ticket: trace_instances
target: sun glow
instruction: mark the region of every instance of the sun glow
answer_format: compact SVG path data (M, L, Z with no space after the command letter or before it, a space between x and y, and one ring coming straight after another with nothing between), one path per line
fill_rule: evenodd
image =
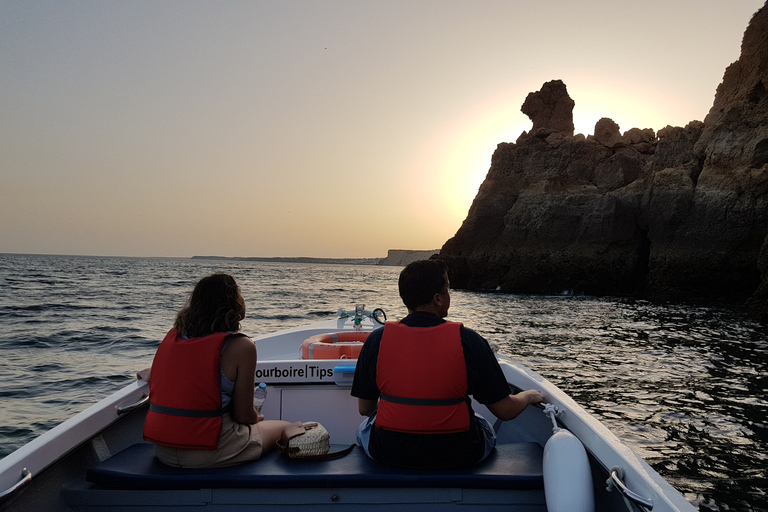
M569 89L569 93L575 102L573 117L576 134L593 135L596 122L603 118L609 118L619 125L622 134L633 128L651 128L657 131L667 125L685 125L694 118L684 120L681 105L674 105L664 92L659 90L650 91L624 85L588 82ZM700 117L707 113L703 112Z
M428 223L431 228L452 236L466 217L468 210L489 170L492 156L500 142L514 142L523 130L530 129L530 122L507 97L496 97L483 102L464 112L432 137L423 145L412 165L412 175L418 178L417 185L411 192L411 201L417 211Z

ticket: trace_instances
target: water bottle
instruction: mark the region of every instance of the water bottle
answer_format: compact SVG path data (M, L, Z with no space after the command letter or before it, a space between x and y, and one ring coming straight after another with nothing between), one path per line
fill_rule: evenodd
M260 413L263 405L266 398L267 392L267 388L266 383L262 382L255 387L254 394L254 398L253 402L256 412Z

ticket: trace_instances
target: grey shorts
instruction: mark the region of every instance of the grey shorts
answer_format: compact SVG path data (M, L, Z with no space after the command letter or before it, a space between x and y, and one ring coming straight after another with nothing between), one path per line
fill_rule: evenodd
M490 454L496 443L496 436L493 428L489 421L475 412L475 416L483 432L485 444L484 454L478 462L485 460ZM369 457L373 458L369 451L369 444L371 432L374 427L376 412L363 421L359 426L357 430L357 444L361 446Z

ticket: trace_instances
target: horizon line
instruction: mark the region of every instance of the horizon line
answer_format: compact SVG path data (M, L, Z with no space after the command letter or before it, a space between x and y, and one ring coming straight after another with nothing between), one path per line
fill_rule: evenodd
M47 253L5 252L0 252L0 256L47 256L70 257L113 258L138 258L165 259L271 259L304 259L327 260L380 260L385 259L389 256L371 257L333 257L311 256L227 256L205 255L181 256L137 256L115 255L81 254ZM439 254L441 249L429 250L390 249L387 251L418 252L431 252Z

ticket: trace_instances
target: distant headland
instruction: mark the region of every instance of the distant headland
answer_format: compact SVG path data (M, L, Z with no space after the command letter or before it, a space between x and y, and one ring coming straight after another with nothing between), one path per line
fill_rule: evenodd
M304 257L234 257L212 256L193 256L192 259L226 260L245 261L271 262L278 263L298 263L331 264L366 265L397 266L404 266L414 261L422 259L427 259L431 256L440 252L438 248L434 250L389 250L387 256L383 258L326 258Z

